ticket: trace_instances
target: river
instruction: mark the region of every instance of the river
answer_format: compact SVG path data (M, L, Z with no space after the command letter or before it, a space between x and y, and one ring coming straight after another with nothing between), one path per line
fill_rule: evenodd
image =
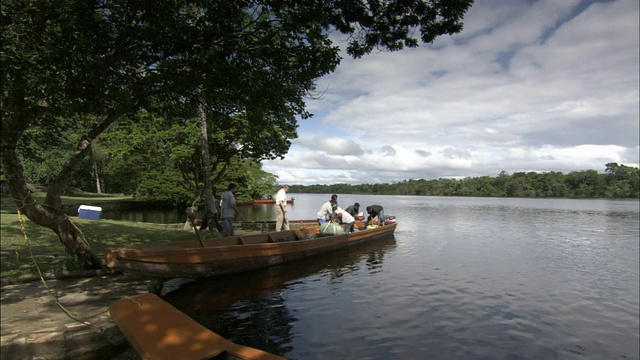
M339 195L339 205L344 208L357 200L363 208L371 204L384 205L386 214L397 216L398 226L394 236L351 249L333 253L309 260L219 279L202 280L164 289L164 298L212 330L233 341L299 360L328 359L639 359L639 250L640 227L639 202L632 200L591 200ZM316 212L329 195L307 194L288 194L296 199L288 214L290 219L314 218ZM260 220L274 218L272 206L242 208L246 216Z

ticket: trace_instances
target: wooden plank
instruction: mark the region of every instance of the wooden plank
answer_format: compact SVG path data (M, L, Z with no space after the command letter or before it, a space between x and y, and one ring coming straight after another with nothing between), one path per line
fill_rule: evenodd
M243 360L284 360L285 358L265 352L261 350L236 344L209 330L154 294L149 293L121 299L110 304L109 311L114 321L142 359L165 360L192 360L209 359L215 356L231 355Z

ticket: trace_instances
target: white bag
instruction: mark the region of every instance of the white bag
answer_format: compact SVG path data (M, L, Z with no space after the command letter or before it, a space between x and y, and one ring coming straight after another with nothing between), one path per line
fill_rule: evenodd
M326 222L321 225L320 226L320 234L323 235L339 235L344 233L344 231L343 226L336 222Z

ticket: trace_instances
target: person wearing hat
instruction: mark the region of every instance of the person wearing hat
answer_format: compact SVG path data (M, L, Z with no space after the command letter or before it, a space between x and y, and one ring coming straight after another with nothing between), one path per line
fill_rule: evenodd
M337 195L332 195L331 200L323 204L320 209L317 213L317 221L321 226L324 222L332 220L334 217L334 213L337 208Z
M276 227L275 231L285 231L290 229L289 224L286 218L286 205L287 207L286 193L289 189L288 185L282 185L282 186L275 196L276 223Z

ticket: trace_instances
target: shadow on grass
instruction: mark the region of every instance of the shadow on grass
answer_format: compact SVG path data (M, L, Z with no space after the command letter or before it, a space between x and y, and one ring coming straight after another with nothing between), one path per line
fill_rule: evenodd
M102 220L93 222L83 221L77 221L75 222L84 233L93 248L95 246L103 250L109 247L116 247L157 244L170 242L183 241L191 241L197 239L194 232L180 229L174 229L158 224L142 223L122 222L114 220ZM200 235L207 238L215 237L216 233L206 232Z
M36 270L30 255L30 249L43 272L55 272L63 270L78 270L81 266L68 256L65 248L56 234L50 229L39 226L27 219L25 223L25 232L28 239L27 245L17 214L2 214L1 238L2 262L0 266L1 276L11 276L35 274ZM168 242L193 241L197 239L194 232L161 224L139 223L126 221L108 220L93 221L71 217L71 221L79 227L83 233L93 252L100 257L104 256L105 248L136 246L141 245L160 244ZM205 231L201 233L203 239L218 237L218 233Z
M66 306L82 305L86 307L94 305L100 306L105 305L111 300L116 300L121 297L132 294L131 289L137 286L145 286L144 283L153 279L149 278L139 277L121 274L107 277L88 277L81 279L58 280L50 281L52 291L54 296L62 303ZM23 283L18 286L11 286L3 288L2 293L2 301L3 305L17 303L24 300L25 293L29 293L31 297L49 297L47 290L43 289L40 282L31 282L29 283ZM46 319L48 317L47 311L56 312L61 310L52 302L48 302L41 312ZM81 293L81 296L74 296L73 293ZM96 314L81 314L85 316L98 315Z

